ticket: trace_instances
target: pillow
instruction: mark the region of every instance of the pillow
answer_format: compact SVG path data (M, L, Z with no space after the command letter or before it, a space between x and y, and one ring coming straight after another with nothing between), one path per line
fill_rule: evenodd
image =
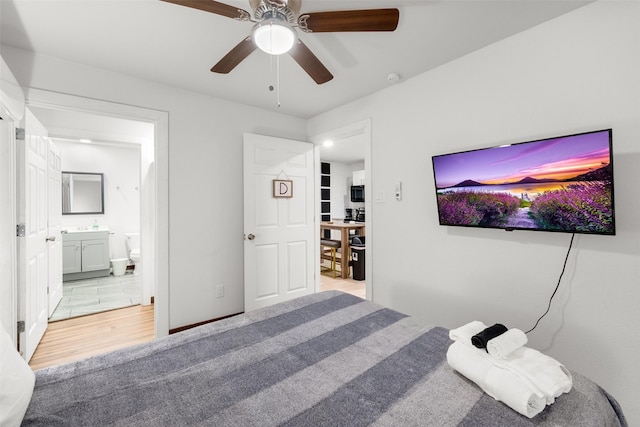
M35 382L35 375L27 363L20 355L16 349L12 340L4 328L0 326L0 426L7 427L19 426L24 416L31 398Z

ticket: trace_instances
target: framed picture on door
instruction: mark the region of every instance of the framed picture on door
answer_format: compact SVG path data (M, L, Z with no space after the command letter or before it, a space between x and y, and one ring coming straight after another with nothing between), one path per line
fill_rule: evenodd
M273 179L273 198L293 198L293 181L291 180Z

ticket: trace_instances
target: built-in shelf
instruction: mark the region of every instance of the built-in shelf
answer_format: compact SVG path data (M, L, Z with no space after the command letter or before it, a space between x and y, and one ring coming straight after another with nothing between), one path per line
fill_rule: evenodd
M321 162L321 221L331 221L331 188L330 190L331 182L331 167L330 163L325 162ZM322 237L327 239L331 238L331 230L324 230L324 234Z

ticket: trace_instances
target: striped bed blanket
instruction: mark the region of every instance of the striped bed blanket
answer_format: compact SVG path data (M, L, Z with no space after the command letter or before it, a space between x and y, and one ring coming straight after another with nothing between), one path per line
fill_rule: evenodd
M451 369L446 361L446 350L451 343L446 329L427 325L395 311L341 292L330 291L311 295L192 329L144 344L76 362L37 371L35 391L23 422L25 426L311 426L501 426L625 426L624 417L615 400L590 380L574 372L574 388L531 420L486 395L474 384Z

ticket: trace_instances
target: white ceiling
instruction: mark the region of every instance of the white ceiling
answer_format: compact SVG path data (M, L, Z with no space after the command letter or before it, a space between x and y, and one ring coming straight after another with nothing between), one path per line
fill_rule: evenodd
M70 110L60 110L43 107L29 106L29 110L34 114L47 130L49 136L53 138L66 139L73 141L78 141L82 139L88 139L94 142L116 144L137 144L152 143L154 139L154 125L150 123L131 120L126 119Z
M308 118L385 88L390 84L386 76L397 72L401 77L400 82L589 3L591 1L557 0L399 0L302 0L302 12L397 7L400 12L399 25L395 32L373 33L324 33L310 34L299 32L299 36L333 74L335 79L318 86L287 54L279 57L280 107L277 106L277 90L269 91L269 85L277 86L277 61L257 49L228 75L211 73L210 68L250 32L252 24L157 0L0 0L0 39L3 44L197 92L303 118ZM250 11L248 0L225 0L227 4Z

